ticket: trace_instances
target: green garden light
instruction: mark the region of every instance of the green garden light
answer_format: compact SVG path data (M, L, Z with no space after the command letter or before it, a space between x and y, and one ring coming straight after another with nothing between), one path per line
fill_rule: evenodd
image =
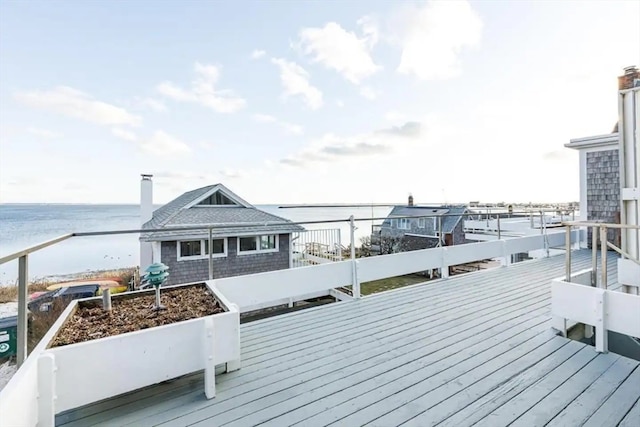
M167 271L169 267L162 263L152 263L146 270L147 274L146 279L155 289L156 303L154 309L157 311L167 308L161 304L160 299L160 286L165 283L169 274Z

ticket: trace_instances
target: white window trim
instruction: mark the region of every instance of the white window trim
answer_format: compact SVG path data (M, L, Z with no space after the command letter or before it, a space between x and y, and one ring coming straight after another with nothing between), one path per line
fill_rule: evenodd
M398 226L397 227L398 229L403 230L410 230L411 228L411 222L409 218L399 218L397 221Z
M270 253L279 252L279 234L265 234L263 235L275 236L275 249L259 249L248 251L240 251L240 238L248 238L252 237L257 240L261 235L249 236L241 236L237 237L237 242L236 251L238 256L249 255L253 254ZM259 246L259 242L257 242L257 247Z
M426 218L419 218L418 221L418 228L422 229L426 228Z
M208 241L208 239L188 239L180 241L176 241L177 251L177 261L184 261L204 259L209 259L209 254L203 254L195 256L181 256L180 242L195 241L200 240L201 244L201 248L205 248L205 241ZM224 240L224 252L220 254L213 254L211 258L223 258L227 256L228 250L228 242L227 238L219 238L219 237L212 240Z

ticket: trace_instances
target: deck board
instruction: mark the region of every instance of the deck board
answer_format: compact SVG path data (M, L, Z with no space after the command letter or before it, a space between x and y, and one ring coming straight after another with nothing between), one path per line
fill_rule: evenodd
M386 425L508 425L542 425L547 422L560 425L577 421L600 426L636 417L640 392L632 388L640 375L637 362L611 354L597 354L592 347L554 335L550 327L550 280L564 273L564 257L553 257L496 269L462 275L374 295L354 302L340 302L241 325L242 369L216 377L217 397L209 401L204 398L201 373L90 405L57 416L56 425L155 426L242 426L263 425L267 426ZM580 251L573 256L573 271L590 267L590 252ZM610 258L612 272L616 258ZM615 275L609 280L615 287Z

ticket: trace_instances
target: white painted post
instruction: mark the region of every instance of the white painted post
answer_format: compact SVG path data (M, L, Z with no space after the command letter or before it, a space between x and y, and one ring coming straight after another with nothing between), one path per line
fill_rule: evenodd
M28 321L27 307L28 299L28 255L24 255L19 258L18 279L18 312L17 359L17 364L19 368L27 357L28 352L27 347Z
M355 299L359 299L361 295L360 294L360 285L358 277L358 264L355 255L355 230L356 230L354 217L352 214L349 219L350 221L350 234L351 250L352 272L352 294Z
M596 340L595 345L596 351L603 353L608 353L608 334L606 328L605 318L606 302L606 289L597 289L595 305L596 304L595 310L597 314L595 327L596 331Z
M38 413L38 427L55 427L55 402L56 398L55 391L55 377L56 373L55 356L49 353L45 353L38 357L37 375L38 379L38 405L37 409Z
M565 229L565 282L571 282L571 261L572 263L571 256L571 226L566 226Z
M607 230L606 226L602 225L600 227L601 255L601 280L600 287L603 289L607 289L608 284L607 283L607 238Z
M567 337L567 323L565 318L556 315L552 315L552 328L558 330L563 337Z
M505 240L501 241L502 252L503 256L501 260L501 266L507 266L511 264L511 254L507 252L507 244Z
M446 262L446 254L448 250L446 247L442 247L442 251L441 272L441 278L449 278L449 267Z
M212 228L210 227L208 231L208 274L209 280L213 280L213 247Z
M103 309L106 311L111 311L112 307L112 303L110 290L109 288L105 288L102 292L103 292L102 296L103 302Z
M215 332L213 320L210 316L204 320L203 354L204 360L204 377L205 383L204 385L206 398L210 399L214 398L216 393L215 376Z
M239 370L241 367L241 357L240 350L238 347L237 359L230 361L226 363L226 373L231 372ZM230 308L238 313L239 317L239 307L236 303L232 303ZM236 331L237 333L237 340L235 341L239 346L240 340L240 335L239 322L238 327Z

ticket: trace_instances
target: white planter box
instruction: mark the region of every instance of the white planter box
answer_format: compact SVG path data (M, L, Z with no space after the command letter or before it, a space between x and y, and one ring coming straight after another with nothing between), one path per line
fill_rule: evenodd
M74 301L68 306L43 340L46 346L38 355L38 425L54 425L54 414L201 370L205 371L205 393L208 399L215 397L215 365L226 364L226 372L240 369L239 311L237 306L231 303L221 294L205 284L226 312L114 336L53 348L48 347L60 329L83 301L102 299L96 298ZM130 297L131 293L112 296L114 305L119 298ZM163 289L186 287L191 284L168 287ZM151 290L137 292L144 295L155 291Z

